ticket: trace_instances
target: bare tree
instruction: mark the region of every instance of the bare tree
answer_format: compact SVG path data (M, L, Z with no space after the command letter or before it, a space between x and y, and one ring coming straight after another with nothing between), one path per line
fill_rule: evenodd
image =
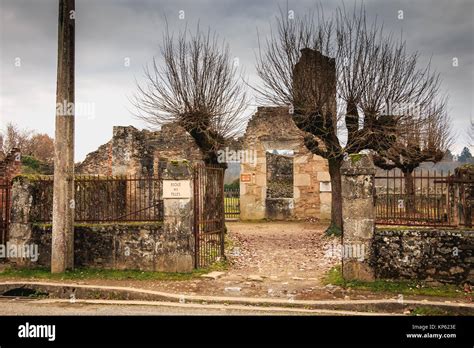
M224 145L226 139L231 137L239 131L244 123L242 119L242 113L246 106L246 94L238 75L237 66L231 58L228 46L224 42L220 42L216 34L210 31L202 32L198 26L195 34L187 30L180 33L176 39L170 34L167 27L164 34L161 48L162 64L154 57L152 67L145 67L145 75L146 83L142 86L138 84L138 91L132 101L138 111L138 117L154 127L169 123L175 123L183 127L195 140L204 155L204 161L209 164L217 164L217 150Z
M423 162L431 162L436 163L442 160L452 143L451 120L446 109L447 105L446 100L443 100L436 104L429 106L422 110L418 110L413 118L406 118L401 121L399 126L403 131L398 134L395 142L387 149L382 149L374 154L374 161L377 166L384 169L389 170L396 168L400 169L403 173L405 178L405 193L407 197L407 201L406 206L408 211L413 211L414 207L414 203L413 198L415 194L413 171Z
M26 129L22 129L17 125L11 122L6 125L5 131L0 131L0 158L6 156L13 149L19 149L22 154L32 156L41 161L48 163L52 163L54 156L54 141L48 134L39 134L32 130Z
M5 131L0 132L0 146L1 146L0 150L2 157L6 156L13 148L19 149L23 153L28 146L30 141L31 136L33 132L27 129L22 129L12 122L8 122L4 130Z
M321 8L292 20L282 9L276 21L276 31L266 40L264 48L260 47L257 59L257 71L263 82L263 87L255 88L263 100L278 105L290 105L293 111L293 119L298 127L306 133L305 142L310 151L327 159L332 182L332 223L329 230L342 228L342 213L340 168L345 154L356 153L365 149L377 151L388 149L396 139L399 131L397 125L413 117L408 113L394 115L390 111L394 106L411 105L423 107L431 102L433 95L437 95L439 87L439 77L430 71L429 65L423 69L417 68L418 54L407 54L405 42L384 33L383 26L375 22L368 25L365 10L363 6L350 12L340 7L334 16L326 18ZM342 133L339 125L345 126Z

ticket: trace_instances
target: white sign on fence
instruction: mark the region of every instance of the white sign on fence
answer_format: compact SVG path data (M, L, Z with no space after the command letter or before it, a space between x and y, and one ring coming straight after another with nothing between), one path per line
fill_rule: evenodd
M191 189L190 180L163 180L163 198L191 198Z

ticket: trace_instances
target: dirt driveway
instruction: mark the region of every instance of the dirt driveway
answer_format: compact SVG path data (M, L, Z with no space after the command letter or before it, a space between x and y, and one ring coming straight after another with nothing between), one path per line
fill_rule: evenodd
M231 265L229 274L238 275L245 277L250 275L259 276L267 279L283 281L300 280L309 280L315 284L320 284L321 277L335 264L336 259L330 257L331 246L339 240L324 236L325 225L293 222L254 222L250 223L242 222L227 223L228 236L232 243L228 255L228 259Z
M227 290L227 292L232 292L232 286L235 292L247 292L248 288L263 295L266 291L266 296L290 297L313 291L323 286L322 279L327 271L338 263L338 257L331 252L340 239L324 236L326 225L302 222L227 222L229 245L227 255L229 263L229 269L226 274L217 279Z

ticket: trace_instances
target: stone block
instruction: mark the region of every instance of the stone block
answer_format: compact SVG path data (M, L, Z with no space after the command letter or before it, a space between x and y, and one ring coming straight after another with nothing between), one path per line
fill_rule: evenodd
M346 218L371 219L375 219L375 208L373 205L373 198L371 197L369 198L353 200L343 198L343 216Z
M294 176L294 186L308 186L311 184L310 175L308 174L297 174L295 175Z
M329 192L321 192L319 195L321 204L329 204L330 206L332 199L332 194Z
M247 194L247 186L251 183L244 183L240 182L240 191L239 191L241 196Z
M296 201L297 200L299 199L301 195L300 194L300 189L297 187L293 187L293 197Z
M308 163L309 156L307 155L298 155L300 156L295 156L294 161L295 164L299 164Z
M180 272L184 273L188 272L192 272L194 268L194 258L192 254L178 254L176 257L176 272Z
M266 174L263 174L257 173L255 177L255 184L258 186L262 186L260 187L266 186L267 183Z
M320 211L319 216L320 220L324 221L325 220L330 220L331 218L331 204L321 204L320 207Z
M319 181L323 181L330 182L331 180L329 172L325 171L318 171L317 174L317 180Z
M365 239L363 240L369 239L372 237L375 226L374 219L361 219L356 217L352 217L354 218L343 216L344 235L345 239L355 240L360 239Z
M317 217L319 212L319 210L314 208L310 208L305 210L305 215L309 217Z
M367 262L360 262L356 260L350 260L344 261L343 259L343 265L342 270L344 280L354 280L369 281L373 281L375 278L373 270Z

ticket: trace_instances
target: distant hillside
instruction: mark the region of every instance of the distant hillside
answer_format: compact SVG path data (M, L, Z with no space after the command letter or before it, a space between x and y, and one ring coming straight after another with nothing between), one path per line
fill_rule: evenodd
M239 179L240 175L240 163L228 163L228 167L225 172L224 182L225 184L229 184L233 182L234 180Z

